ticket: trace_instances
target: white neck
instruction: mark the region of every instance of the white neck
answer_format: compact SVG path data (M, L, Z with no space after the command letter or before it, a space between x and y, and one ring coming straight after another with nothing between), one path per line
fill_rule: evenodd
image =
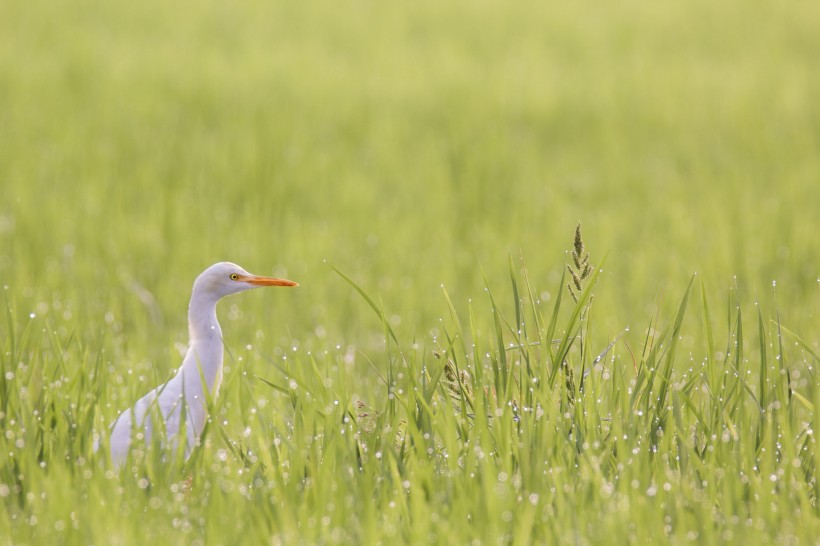
M218 298L197 291L195 286L190 302L188 315L190 344L188 354L183 363L183 368L187 376L190 370L192 376L189 380L196 382L200 381L200 368L209 390L213 391L215 382L218 386L222 373L223 351L222 331L217 319L216 310L216 305Z
M218 298L201 293L195 289L192 294L189 306L188 316L189 328L189 337L192 344L199 340L211 340L215 337L221 339L222 335L221 329L216 316L216 305Z

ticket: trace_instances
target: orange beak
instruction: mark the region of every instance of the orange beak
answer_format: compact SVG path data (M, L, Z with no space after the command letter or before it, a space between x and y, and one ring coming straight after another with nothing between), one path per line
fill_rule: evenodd
M237 280L257 286L276 286L293 287L298 286L298 283L289 280L276 278L265 277L261 276L250 275L241 277Z

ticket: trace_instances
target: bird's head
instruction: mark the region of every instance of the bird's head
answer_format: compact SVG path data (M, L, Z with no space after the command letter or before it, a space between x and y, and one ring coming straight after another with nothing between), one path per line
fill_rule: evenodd
M194 284L194 291L212 294L218 298L250 289L267 286L282 286L289 287L298 286L298 283L289 280L255 275L248 272L238 265L228 262L220 262L211 266L198 276Z

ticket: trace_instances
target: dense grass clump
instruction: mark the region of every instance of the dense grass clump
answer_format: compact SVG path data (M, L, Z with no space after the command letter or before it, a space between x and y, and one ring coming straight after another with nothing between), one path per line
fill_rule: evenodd
M0 417L6 428L0 446L6 457L0 469L3 527L10 543L132 542L136 536L173 543L230 543L239 532L245 541L281 543L375 543L397 540L408 543L541 543L753 540L758 543L808 540L819 532L816 468L815 409L820 401L816 352L801 338L758 307L750 320L735 302L729 302L729 337L718 340L703 284L693 278L683 292L676 314L669 321L655 317L642 332L643 343L634 347L618 332L609 344L593 348L593 295L601 270L575 278L578 260L570 266L571 284L550 303L542 302L527 271L510 262L511 300L504 305L488 287L484 301L462 316L443 294L451 316L439 326L434 349L398 338L381 304L342 273L375 312L384 327L385 352L374 356L331 348L305 352L295 347L278 357L254 354L271 365L249 371L248 351L233 351L222 396L213 403L202 445L188 461L161 452L158 445L141 446L123 470L116 473L105 455L92 452L92 436L104 433L121 399L134 400L141 377L124 390L101 349L88 347L75 335L60 335L48 321L32 317L24 327L14 321L10 306L3 344ZM489 312L492 327L481 329L475 316Z

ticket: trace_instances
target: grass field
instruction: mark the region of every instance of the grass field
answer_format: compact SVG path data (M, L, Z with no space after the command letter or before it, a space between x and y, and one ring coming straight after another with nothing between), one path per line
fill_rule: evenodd
M386 544L578 544L675 543L820 544L816 439L820 342L820 108L820 4L809 1L563 4L488 1L395 5L382 2L130 2L0 2L0 390L0 544ZM194 277L220 259L301 282L299 289L241 294L220 304L228 369L201 446L188 461L165 461L149 446L120 473L92 449L92 442L124 408L173 373L187 340L185 312ZM593 267L574 301L568 289L574 229L579 220Z

